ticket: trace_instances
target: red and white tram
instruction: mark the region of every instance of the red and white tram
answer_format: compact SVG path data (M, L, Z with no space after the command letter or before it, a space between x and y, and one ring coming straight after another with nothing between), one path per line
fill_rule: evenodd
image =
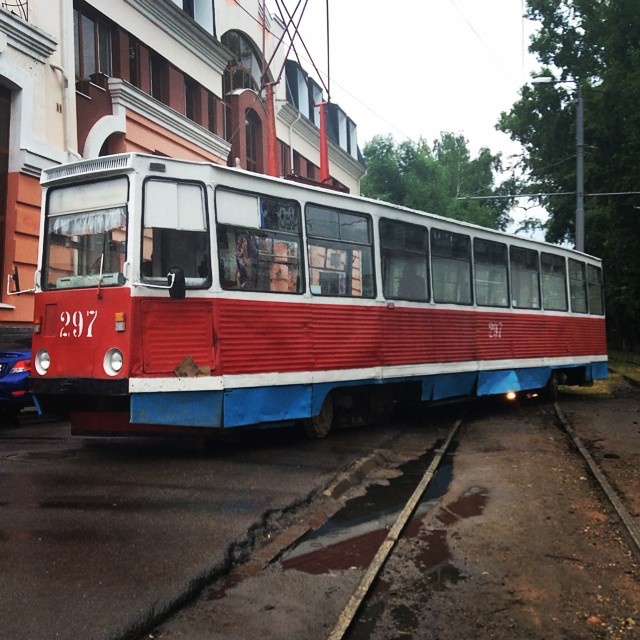
M74 432L131 432L227 428L300 421L311 434L324 435L336 413L363 409L383 414L399 400L433 401L540 389L558 380L582 385L607 374L601 263L598 259L564 248L520 238L417 211L225 167L139 154L122 154L55 167L43 172L43 216L36 283L32 389L44 413L70 413Z

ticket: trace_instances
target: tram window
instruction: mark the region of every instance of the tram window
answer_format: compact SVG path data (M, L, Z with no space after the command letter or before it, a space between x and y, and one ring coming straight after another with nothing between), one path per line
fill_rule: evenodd
M47 201L47 221L45 235L45 248L43 264L43 287L47 289L76 288L123 285L125 281L123 271L126 258L126 239L128 182L125 177L111 179L67 186L50 190Z
M208 245L207 219L205 201L205 193L201 184L150 179L145 184L145 190L141 272L143 282L149 282L166 284L167 274L172 267L179 266L184 271L187 288L204 288L210 283L210 263Z
M499 307L509 307L507 246L501 243L475 238L474 243L474 266L476 303L479 305Z
M383 291L385 298L390 299L403 299L415 301L429 301L428 260L429 256L428 243L428 230L424 227L407 223L385 219L380 219L380 233Z
M220 282L222 289L290 293L301 293L303 289L300 258L301 237L300 208L297 202L269 197L233 192L219 191L216 195L218 220L231 220L233 212L243 210L242 221L256 225L251 227L217 223L218 258L220 271Z
M461 304L472 304L471 277L471 242L468 236L437 229L431 229L431 260L433 283L433 296L435 302Z
M366 216L309 204L306 210L306 226L308 238L308 255L311 292L315 295L329 296L374 297L375 293L373 270L373 251L370 219Z
M604 315L603 287L602 274L601 268L591 265L587 265L588 294L589 310L590 314L599 315Z
M510 249L510 259L511 281L512 305L515 308L532 309L540 309L539 263L537 251L512 246Z
M567 311L568 307L566 284L566 261L564 257L558 255L541 252L541 265L543 305L546 310Z
M587 302L587 296L585 266L584 262L569 259L569 278L570 290L571 310L575 313L588 313Z

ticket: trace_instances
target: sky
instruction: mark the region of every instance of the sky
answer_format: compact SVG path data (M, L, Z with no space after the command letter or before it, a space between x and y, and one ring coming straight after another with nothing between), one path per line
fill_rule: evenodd
M395 0L383 3L370 0L329 0L330 79L331 101L340 105L358 127L358 143L361 148L375 135L391 134L397 141L423 138L431 144L443 131L465 135L473 156L486 146L493 153L501 152L507 166L509 156L519 152L520 146L495 128L501 113L508 110L518 98L518 92L540 65L526 49L536 24L524 19L524 0ZM325 82L327 67L326 0L309 0L299 29L301 36ZM297 46L302 65L318 81L318 75L302 47ZM516 209L511 213L517 220L525 216L525 211ZM291 12L299 0L286 0L287 6Z
M394 0L388 3L375 3L370 0L329 0L330 76L331 101L340 105L358 126L359 142L361 146L375 135L391 133L397 140L426 138L429 142L439 137L442 131L461 133L468 139L472 153L488 146L493 152L517 149L505 134L494 131L501 111L506 111L517 100L519 88L527 81L537 62L525 51L534 24L522 19L524 0ZM327 71L326 38L326 0L309 0L300 27L302 37L322 75ZM302 65L315 77L315 70L302 58ZM291 10L295 1L288 0L287 4Z

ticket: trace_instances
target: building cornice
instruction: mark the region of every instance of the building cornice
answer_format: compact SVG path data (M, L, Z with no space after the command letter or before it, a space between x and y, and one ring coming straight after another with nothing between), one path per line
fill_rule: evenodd
M57 48L58 44L54 37L35 26L18 17L5 9L0 8L0 34L6 38L6 44L37 60L44 64ZM4 50L3 43L0 43L0 51Z
M301 113L286 101L277 112L277 117L286 127L292 127L292 130L306 142L320 151L319 132L319 128L303 115L299 117ZM365 174L365 167L353 157L332 141L328 140L330 162L334 163L354 178L359 179Z
M34 148L28 149L19 149L17 155L18 164L17 169L20 173L39 179L43 170L63 163L72 161L76 159L65 152L55 148L42 145L38 146L34 144Z
M179 42L192 53L221 74L223 73L232 56L228 49L177 6L169 0L123 0L129 5L140 13L148 20L166 33L173 39Z
M220 158L226 160L231 151L231 144L167 106L123 80L115 78L109 78L108 85L112 102L114 115L123 115L123 109L129 109L143 116L156 124L165 128L191 143L198 146Z

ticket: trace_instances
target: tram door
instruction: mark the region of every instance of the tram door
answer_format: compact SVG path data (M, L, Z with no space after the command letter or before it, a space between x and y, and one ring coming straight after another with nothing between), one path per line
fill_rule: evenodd
M141 302L143 346L143 371L148 374L171 373L189 356L200 367L213 367L213 331L211 301L201 296L211 285L209 237L205 187L201 183L171 179L150 178L144 184L143 234L141 264L142 282L157 287L167 286L167 274L178 268L184 276L186 295L184 299L172 299L167 292Z

